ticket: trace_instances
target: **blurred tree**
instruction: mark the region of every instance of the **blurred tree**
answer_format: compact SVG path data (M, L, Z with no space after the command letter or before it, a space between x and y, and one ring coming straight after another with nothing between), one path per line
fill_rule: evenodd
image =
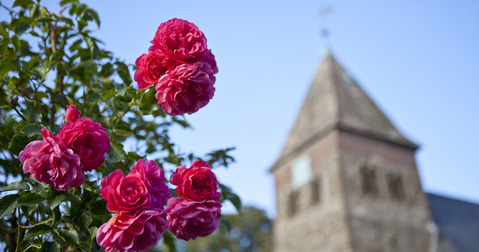
M184 242L178 247L183 247L185 251L189 252L198 251L236 252L269 252L272 248L272 221L266 216L265 211L253 206L244 206L239 214L229 215L223 215L223 222L218 230L208 237L198 239L194 241Z

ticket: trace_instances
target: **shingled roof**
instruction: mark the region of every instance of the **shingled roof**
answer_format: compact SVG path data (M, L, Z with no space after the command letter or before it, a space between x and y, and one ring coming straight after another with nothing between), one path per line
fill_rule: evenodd
M282 164L282 163L320 139L329 132L334 129L338 129L368 136L415 149L417 146L402 135L379 108L375 104L356 82L343 68L336 60L330 52L323 59L311 85L301 109L292 128L281 153L275 164L272 166L271 171L273 171Z
M430 207L434 221L437 225L442 239L445 239L456 252L474 252L479 251L479 205L472 203L429 193L427 193Z

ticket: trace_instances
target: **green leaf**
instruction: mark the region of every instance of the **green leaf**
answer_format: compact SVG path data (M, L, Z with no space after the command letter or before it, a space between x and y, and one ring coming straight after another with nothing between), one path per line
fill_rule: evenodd
M12 214L15 209L17 206L17 202L20 197L19 195L15 194L10 194L12 195L7 195L1 198L0 201L0 219L8 215Z
M17 36L21 36L29 27L29 24L28 23L20 22L16 25L15 29L15 33Z
M27 240L39 235L52 232L53 231L52 227L46 224L40 224L34 226L29 229L24 238L24 240Z
M31 4L35 3L31 0L16 0L12 6L13 7L21 6L22 7L26 7L30 4Z
M128 152L128 156L127 154L129 160L136 161L140 159L144 158L144 156L141 156L135 152Z
M58 192L52 188L50 188L47 194L47 204L52 210L58 206L62 201L66 200L67 197L65 193L63 192Z
M63 6L69 3L78 3L78 0L63 0L61 1L60 2L60 6Z
M122 96L124 95L126 90L124 86L117 86L116 89L116 95Z
M16 155L18 155L20 151L22 151L25 147L30 141L29 138L22 134L17 133L17 134L14 135L10 141L8 148L8 150L15 154Z
M11 38L12 45L13 45L16 51L19 51L21 47L21 44L19 39L17 35L13 35Z
M114 63L117 65L117 70L118 74L123 81L127 86L131 84L132 81L129 70L126 64L122 63L124 62L119 62Z
M115 91L114 89L111 89L104 91L102 95L101 96L102 99L106 100L106 99L115 95Z
M23 131L27 137L41 136L41 127L32 124L28 124L28 125L24 127Z
M58 252L59 250L57 243L53 242L49 242L45 241L42 243L42 247L40 248L39 252Z
M34 206L44 201L45 199L44 197L38 194L29 192L24 194L23 194L18 201L18 205L21 206Z
M142 114L144 115L148 115L155 111L160 109L158 105L157 106L157 101L155 97L156 93L154 87L152 87L149 89L141 96L140 101L139 109Z
M126 159L127 155L125 151L124 150L123 146L121 143L111 142L111 147L109 151L109 154L113 156L116 159L114 160L120 161Z
M79 236L77 231L76 230L72 228L63 227L57 229L58 234L69 244L74 244L74 245L78 244L79 240Z
M238 212L240 212L242 207L242 205L241 200L239 196L233 193L232 192L228 198L229 201L234 205Z
M29 190L29 188L28 184L24 181L16 181L18 182L14 182L5 187L2 191L20 190Z
M87 103L91 103L92 104L97 103L101 96L101 94L99 93L92 93L88 95L87 94L86 101Z
M189 123L185 120L179 119L179 118L175 116L176 117L172 117L172 120L180 125L184 128L188 128L191 127Z

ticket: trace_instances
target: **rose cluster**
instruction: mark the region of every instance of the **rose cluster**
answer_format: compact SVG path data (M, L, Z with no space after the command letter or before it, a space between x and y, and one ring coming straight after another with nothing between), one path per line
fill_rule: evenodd
M62 126L58 135L51 134L47 129L43 128L41 132L43 139L30 142L19 155L19 159L23 164L23 169L25 173L30 173L30 177L51 185L56 191L63 191L70 187L76 187L82 185L85 180L83 172L88 172L98 168L104 161L104 156L110 147L110 140L104 128L98 123L92 121L88 118L80 118L80 111L73 105L68 105L65 116L67 122Z
M175 18L163 23L159 27L152 41L152 45L146 54L142 54L135 62L138 68L133 77L138 84L138 90L148 89L151 85L155 84L156 97L159 106L168 114L172 116L180 115L186 113L191 114L196 112L201 108L205 106L213 96L215 90L214 86L215 80L214 74L218 72L215 58L210 49L207 48L207 41L202 31L194 24L185 20Z
M122 171L118 169L111 173L101 181L101 194L104 200L107 201L107 209L111 212L116 213L109 221L101 226L97 233L97 242L100 246L105 247L105 251L125 252L130 251L147 251L154 247L161 238L168 227L168 223L164 206L171 195L168 187L165 182L164 172L157 165L154 161L138 160L131 169L130 173L124 176Z
M212 233L218 228L221 211L220 194L218 191L218 184L215 174L211 171L209 163L199 160L195 160L189 169L183 166L179 166L175 172L171 175L170 180L172 184L177 186L176 191L179 197L169 198L166 210L168 215L169 229L176 237L185 240L195 239L198 237L205 237Z

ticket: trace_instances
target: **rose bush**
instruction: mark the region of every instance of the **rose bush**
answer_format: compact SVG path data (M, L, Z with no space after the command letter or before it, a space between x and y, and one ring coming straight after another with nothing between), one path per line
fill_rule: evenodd
M166 220L166 213L163 211L148 210L146 211L138 211L134 213L128 212L123 212L115 215L106 223L101 226L98 230L96 239L98 244L103 247L104 247L106 252L114 251L119 252L148 251L156 245L163 235L168 226L168 222Z
M9 251L103 251L99 244L109 251L148 250L158 242L168 225L165 207L171 192L165 183L164 167L177 166L201 157L193 153L183 153L169 135L172 126L190 127L186 117L171 117L159 110L155 100L155 87L161 78L180 67L189 64L203 65L197 73L198 78L190 74L189 80L182 83L179 98L189 100L183 104L196 104L213 94L214 74L218 71L215 58L206 45L206 40L197 27L185 21L174 21L168 34L179 34L165 40L169 49L152 45L138 61L138 70L135 78L141 90L136 89L132 81L132 67L104 48L103 43L92 35L100 25L98 13L87 5L76 0L60 1L60 7L42 1L17 0L6 3L0 1L0 7L6 14L0 18L0 112L0 202L0 247ZM229 200L239 209L241 201L227 186L221 184L221 198L214 203L207 200L203 209L198 202L186 209L190 220L195 211L204 217L219 215L219 210L212 210L211 204L219 208L220 201ZM228 154L235 148L225 148L206 153L203 158L211 164L226 167L235 160ZM175 251L176 240L169 231L160 247ZM171 212L173 218L188 227L187 219L180 220L179 210ZM209 230L215 226L215 220L199 223ZM102 193L101 178L107 178L106 188ZM194 82L202 78L210 79L209 87L205 81ZM147 158L155 157L154 161L143 161ZM119 212L113 215L108 208ZM190 92L191 87L199 92ZM169 75L167 79L177 78ZM210 211L204 212L206 206Z
M37 140L30 143L26 146L24 150L20 152L19 159L23 164L23 172L32 174L29 176L50 185L56 190L64 191L69 187L77 187L84 183L85 179L82 170L80 156L74 153L72 149L67 148L56 136L50 133L47 129L43 128L41 132L44 140Z

